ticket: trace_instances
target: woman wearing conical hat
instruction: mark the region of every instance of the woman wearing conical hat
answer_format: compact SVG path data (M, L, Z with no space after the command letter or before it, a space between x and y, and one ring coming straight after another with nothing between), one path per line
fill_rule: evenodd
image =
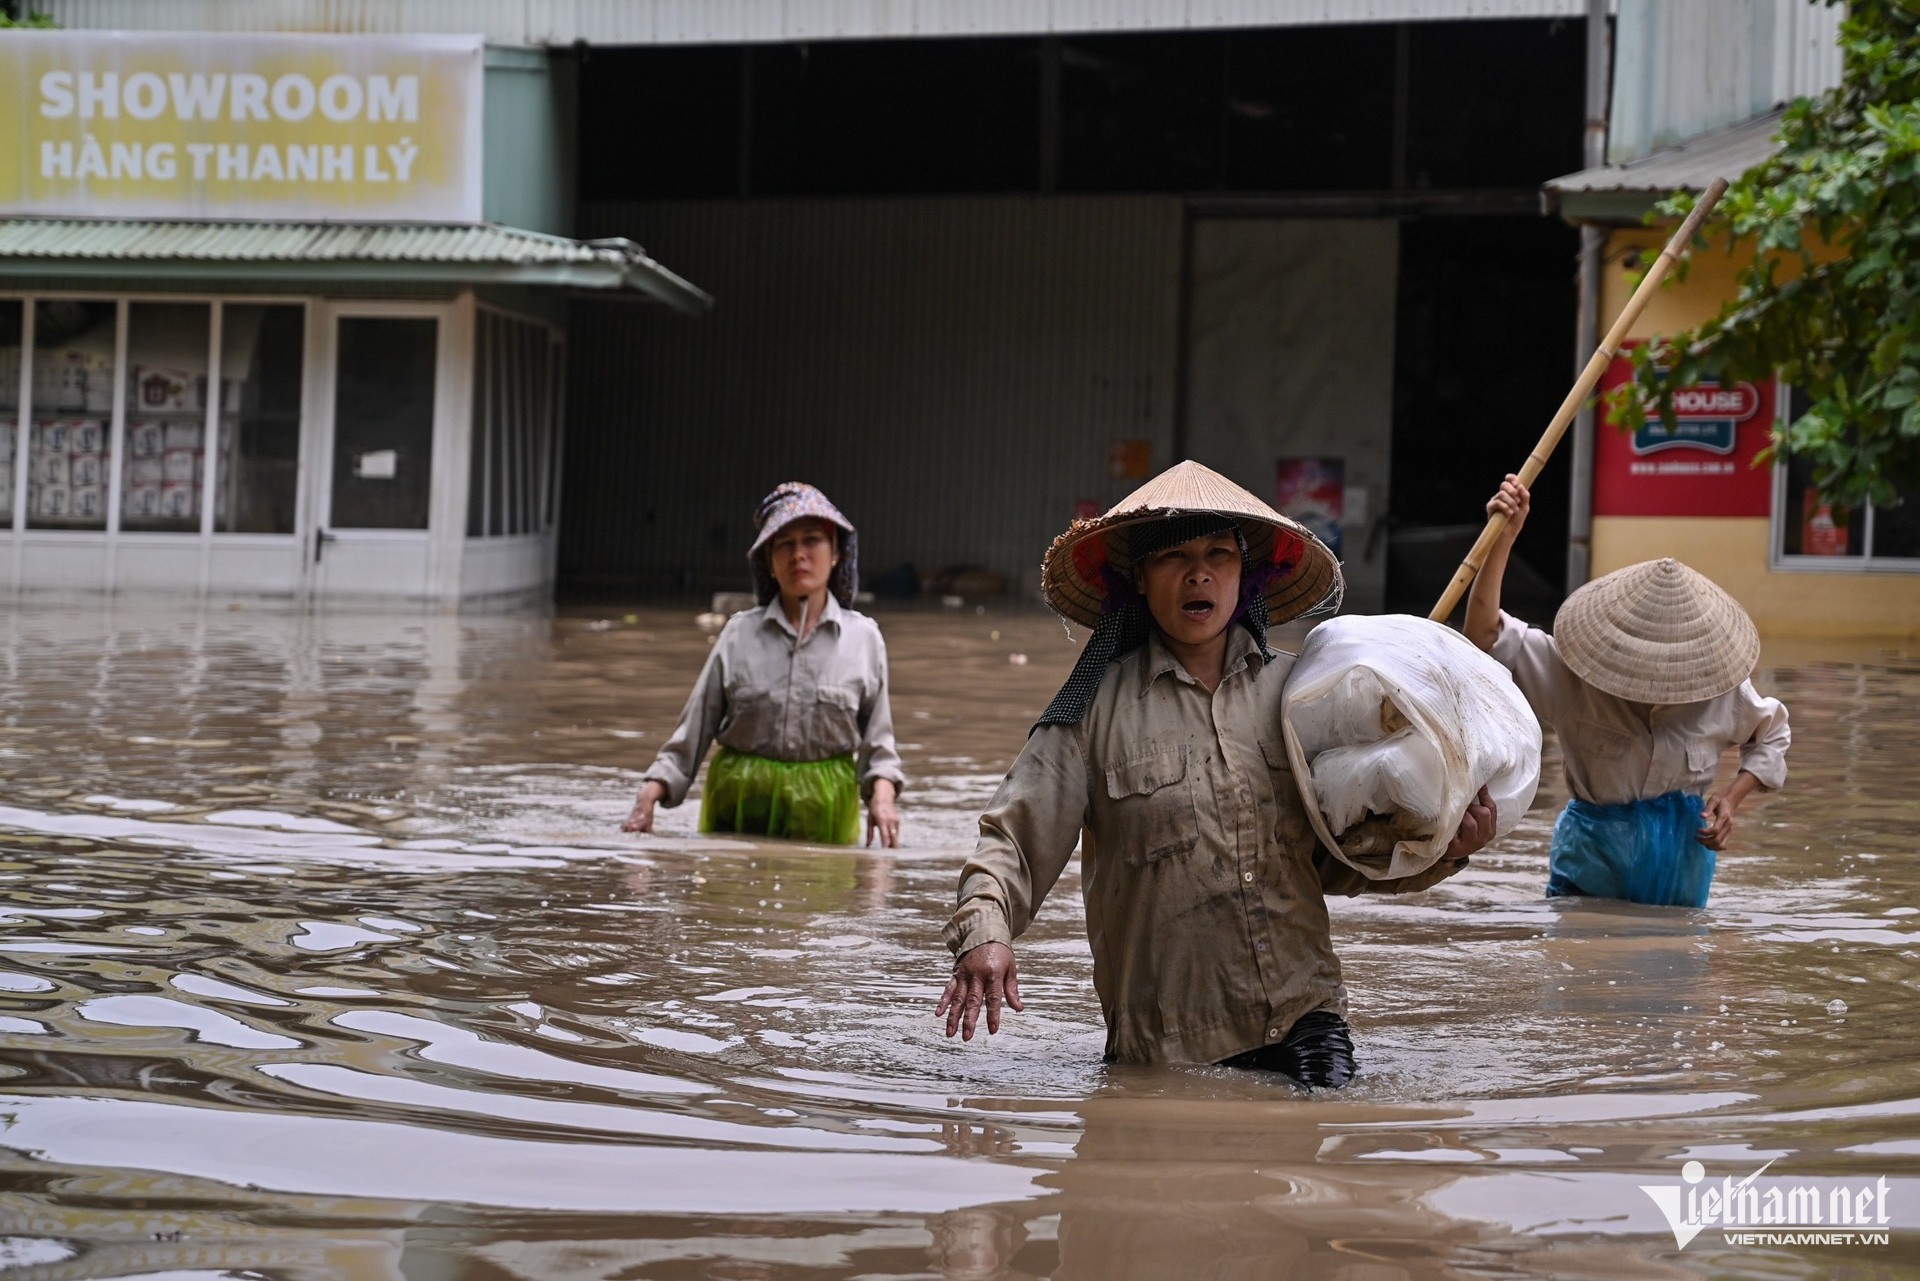
M775 488L756 509L757 536L748 552L759 607L736 614L720 633L672 734L648 769L623 831L651 832L656 804L677 805L685 798L711 742L721 745L708 767L700 817L700 830L773 836L829 844L853 844L860 838L860 800L868 802L867 841L896 847L900 823L894 799L904 779L892 729L885 644L874 621L851 609L857 588L857 534L851 522L814 486L790 481Z
M1331 944L1325 893L1419 890L1455 872L1492 834L1496 815L1482 793L1440 864L1416 877L1370 881L1319 848L1288 764L1280 722L1281 695L1293 658L1269 648L1267 626L1338 605L1343 584L1337 560L1309 531L1199 464L1188 461L1162 474L1098 519L1077 522L1054 542L1043 563L1042 588L1055 611L1094 630L1075 668L1038 723L985 813L944 936L957 961L936 1012L969 1040L983 1012L989 1033L998 1030L1002 1005L1022 1009L1012 948L1080 843L1087 926L1110 1060L1218 1064L1279 1071L1308 1086L1338 1087L1355 1071L1339 965Z
M1642 903L1704 907L1719 851L1727 847L1741 803L1753 792L1783 786L1790 738L1786 708L1777 700L1760 696L1749 681L1761 649L1756 627L1737 601L1705 577L1670 558L1628 566L1585 585L1563 602L1551 635L1500 611L1500 588L1509 553L1529 510L1529 492L1510 474L1487 508L1507 515L1508 523L1471 590L1466 619L1467 637L1507 667L1539 717L1558 733L1571 799L1555 826L1547 894L1620 898ZM1739 750L1739 770L1724 791L1712 791L1722 754L1731 747Z

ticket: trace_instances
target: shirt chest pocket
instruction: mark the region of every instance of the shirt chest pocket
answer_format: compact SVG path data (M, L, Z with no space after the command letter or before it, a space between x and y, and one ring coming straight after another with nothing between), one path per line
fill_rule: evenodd
M1711 742L1692 742L1687 745L1685 754L1688 770L1695 774L1710 773L1717 769L1720 759L1722 750L1720 746Z
M1584 721L1575 726L1579 754L1590 761L1609 764L1623 763L1633 754L1636 744L1636 736L1615 726L1593 721Z
M725 710L719 729L723 741L739 750L765 754L776 750L779 731L779 708L769 687L743 684L727 689Z
M840 754L852 750L860 737L859 718L860 690L854 685L835 684L819 686L816 716L811 719L816 741L811 745L815 751L827 754Z
M1121 832L1126 861L1131 865L1140 866L1190 852L1197 843L1199 833L1192 781L1189 775L1187 748L1181 747L1132 760L1106 770L1107 794L1114 804L1115 827Z

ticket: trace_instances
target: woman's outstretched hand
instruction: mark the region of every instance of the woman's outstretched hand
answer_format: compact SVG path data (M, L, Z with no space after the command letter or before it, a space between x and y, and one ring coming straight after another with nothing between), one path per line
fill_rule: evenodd
M651 833L653 828L654 812L657 802L665 796L666 788L656 780L648 780L641 788L629 814L621 825L621 831L628 833Z
M900 820L895 799L896 791L895 785L890 779L878 779L874 783L868 806L868 815L866 829L866 846L874 846L876 834L883 848L897 848L899 843Z
M946 1036L951 1037L959 1030L963 1040L972 1040L983 1008L988 1034L998 1033L1002 1005L1020 1012L1024 1007L1019 994L1014 953L1008 944L989 942L961 954L955 961L952 977L936 1007L935 1016L946 1016Z

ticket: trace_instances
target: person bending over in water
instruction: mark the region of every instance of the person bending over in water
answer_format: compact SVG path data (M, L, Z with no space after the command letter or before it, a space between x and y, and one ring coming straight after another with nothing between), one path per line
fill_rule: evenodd
M857 588L857 533L845 516L814 486L787 482L763 499L756 513L758 535L748 552L760 607L734 615L719 635L673 733L650 767L622 831L651 832L656 804L677 805L684 799L712 740L721 745L710 765L699 818L702 832L741 832L831 844L855 844L860 836L860 799L867 800L867 842L897 847L900 821L894 800L904 780L891 724L886 647L876 623L851 608Z
M935 1013L969 1040L983 1012L988 1032L997 1032L1003 1006L1022 1010L1013 947L1081 841L1086 919L1110 1061L1225 1065L1279 1071L1310 1087L1339 1087L1356 1066L1324 894L1421 890L1458 871L1494 833L1495 812L1483 789L1441 862L1416 877L1371 882L1318 847L1284 751L1280 708L1293 657L1268 648L1266 627L1339 602L1342 583L1338 561L1310 532L1198 463L1186 462L1159 476L1098 520L1076 522L1050 549L1042 571L1045 596L1058 613L1095 629L1071 675L1040 719L983 817L944 936L957 961Z
M1584 585L1563 602L1550 635L1500 610L1500 590L1509 555L1529 512L1530 495L1510 474L1486 508L1509 518L1469 595L1465 634L1509 670L1541 721L1558 732L1570 798L1554 829L1547 896L1584 895L1663 905L1705 906L1719 851L1727 846L1740 805L1752 792L1783 786L1790 735L1786 707L1758 694L1749 680L1761 649L1756 627L1737 602L1711 581L1672 558L1631 565ZM1724 791L1712 791L1723 750L1734 746L1740 751L1740 768Z

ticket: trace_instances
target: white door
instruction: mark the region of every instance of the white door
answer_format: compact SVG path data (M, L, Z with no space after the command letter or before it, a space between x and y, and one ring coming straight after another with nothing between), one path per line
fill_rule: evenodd
M450 414L448 376L453 346L453 308L436 304L341 303L317 309L324 330L323 411L312 458L316 488L315 525L307 534L308 578L315 600L340 601L356 599L421 600L435 596L435 516L444 520L445 503L436 492L436 481L444 472Z

